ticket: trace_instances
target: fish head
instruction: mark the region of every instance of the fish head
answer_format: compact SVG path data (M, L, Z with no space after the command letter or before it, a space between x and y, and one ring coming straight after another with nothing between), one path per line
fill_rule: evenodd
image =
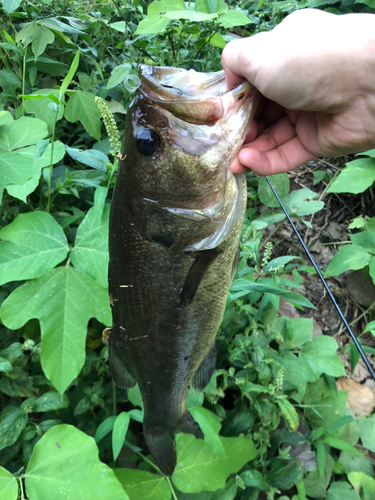
M258 98L258 92L246 81L230 92L226 88L224 70L210 74L176 68L144 66L140 67L140 85L129 108L125 130L124 161L122 167L125 171L133 193L143 199L151 200L164 206L189 209L202 209L218 204L225 194L230 162L241 146L248 129Z

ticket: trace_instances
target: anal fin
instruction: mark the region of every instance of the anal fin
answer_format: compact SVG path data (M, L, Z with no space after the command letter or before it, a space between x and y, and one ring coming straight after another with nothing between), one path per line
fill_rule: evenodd
M201 391L207 386L214 372L216 363L216 348L215 343L209 353L201 365L198 369L194 376L192 384L195 389Z
M203 278L209 269L220 253L216 248L211 250L206 250L198 252L198 254L195 260L191 266L180 293L180 305L184 305L189 304L193 301L195 294Z

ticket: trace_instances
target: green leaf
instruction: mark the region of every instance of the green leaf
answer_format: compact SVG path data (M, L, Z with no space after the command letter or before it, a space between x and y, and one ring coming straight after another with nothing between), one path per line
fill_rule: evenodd
M95 149L87 150L83 150L66 146L66 151L70 157L79 162L100 171L106 172L107 170L106 162L109 162L107 155L100 151Z
M17 10L21 3L21 0L2 0L2 8L9 14L13 13L16 9Z
M147 11L148 15L152 17L160 13L186 9L184 0L156 0L150 4Z
M277 403L280 409L282 414L289 425L289 426L292 431L297 431L299 426L299 420L298 415L294 407L290 402L285 399L277 399Z
M282 490L286 490L290 488L300 480L303 476L303 470L302 466L299 462L295 461L267 475L266 479L268 483L277 488Z
M18 496L18 486L16 478L7 470L0 466L0 496L2 500L17 500Z
M23 117L16 120L8 121L0 126L0 149L7 151L13 151L13 150L34 144L39 140L45 138L48 134L47 126L43 121L36 118L28 117Z
M304 216L313 214L320 210L324 207L324 202L320 201L305 201L308 200L312 200L318 197L318 195L309 189L304 189L296 190L289 193L285 199L285 205L287 209L288 213L295 214L299 216Z
M300 352L299 358L313 377L317 378L323 373L336 377L345 376L345 372L341 358L337 356L336 351L338 347L336 340L334 338L325 336L319 336L306 343Z
M245 279L239 279L234 281L231 287L231 302L250 293L254 292L267 293L271 293L275 295L284 297L287 300L293 304L297 304L306 307L315 308L311 302L303 296L299 294L282 288L278 288L264 283L254 282L249 281Z
M112 431L115 422L117 417L116 416L112 416L107 418L98 426L98 427L95 433L94 440L95 438L96 443L100 442L108 433Z
M303 481L305 487L307 497L318 498L325 498L326 494L326 490L330 482L331 476L332 475L333 459L330 455L327 454L325 464L324 473L322 476L317 469L314 470L308 474L307 478Z
M220 25L227 29L232 28L236 26L244 26L251 23L251 21L243 12L234 10L229 10L220 16L218 21ZM279 175L281 174L276 174Z
M108 237L109 205L105 203L108 190L102 186L96 189L94 197L94 205L89 211L77 230L75 245L71 253L71 261L76 268L96 280L102 287L107 287L108 264L109 260L108 247Z
M273 259L264 267L264 271L269 271L273 269L275 269L281 266L284 266L291 261L295 259L299 259L303 262L304 261L300 258L296 256L281 256L283 257L278 257L274 259Z
M347 482L341 481L343 482L336 482L332 483L327 493L327 500L360 500L359 494L354 490L351 487Z
M10 70L0 70L0 83L2 84L6 83L10 85L16 89L18 89L22 88L22 84L18 77Z
M110 23L108 26L117 31L122 32L120 33L125 33L126 27L126 25L125 21L117 21L119 22Z
M174 473L172 477L173 482L180 491L191 493L199 492L204 490L213 491L224 487L227 477L231 474L236 472L240 469L249 461L255 458L257 452L252 441L245 437L231 438L220 437L225 453L223 454L216 454L212 449L210 445L204 441L197 439L193 436L184 434L179 434L176 439L177 459L177 465Z
M99 460L97 447L93 438L88 436L71 425L59 425L51 428L46 433L38 442L35 447L27 468L25 481L27 494L30 499L47 500L96 500L110 499L115 500L125 500L129 498L117 480L113 471Z
M85 357L85 343L87 324L90 318L94 317L104 324L111 325L111 317L108 298L106 290L89 277L70 267L59 267L37 279L26 283L12 292L10 296L5 300L0 311L0 316L3 322L8 328L15 329L22 327L30 318L37 318L40 322L42 335L41 356L42 367L46 376L53 384L61 395L81 370Z
M173 20L173 19L177 20L178 19L187 19L191 21L200 22L211 20L217 17L216 13L211 14L207 14L195 11L188 11L185 9L183 10L167 12L165 13L165 17L166 17Z
M124 444L126 434L128 430L130 419L130 417L128 413L124 411L119 414L116 419L113 427L112 438L112 443L113 457L114 461L116 461L121 450Z
M362 192L372 185L375 180L375 158L364 158L349 162L339 175L328 188L327 193L342 193L344 192L357 194Z
M340 249L335 255L325 271L324 276L326 278L339 275L349 270L356 270L361 269L367 265L370 261L371 257L366 250L361 247L357 245L351 244L353 245L346 245Z
M359 428L360 436L363 446L367 449L375 453L375 414L366 418L359 419Z
M258 181L258 192L259 198L262 203L268 207L279 207L279 204L268 184L264 177L257 177ZM277 174L270 176L270 180L278 195L283 203L289 192L289 179L287 174L283 173L284 174Z
M24 214L20 214L12 223L0 230L0 266L0 285L8 282L36 278L51 270L60 262L64 260L69 250L65 234L60 226L51 215L45 212L32 212Z
M374 475L373 467L369 459L364 456L365 455L360 455L359 457L343 451L340 455L339 459L339 463L344 467L346 475L352 472L363 472L370 476Z
M35 56L35 60L42 54L44 53L47 45L53 43L55 39L55 37L52 31L44 26L40 25L35 21L24 27L21 31L19 31L16 37L16 42L21 41L25 47L27 45L31 42L32 44L32 50Z
M119 469L115 469L115 473L117 478L120 482L127 493L130 500L171 500L171 492L166 477L161 476L145 471L141 470Z
M1 421L0 426L0 451L16 442L22 431L25 427L27 423L28 419L27 415L22 411L17 409L9 414Z
M193 418L199 425L204 435L205 440L212 448L215 453L220 454L224 454L224 448L222 443L218 435L221 427L220 421L218 417L213 413L206 409L200 406L196 406L189 409L189 411Z
M57 392L51 391L47 392L40 397L36 399L33 411L38 412L45 412L53 410L58 410L69 406L69 400L66 395L60 396Z
M369 264L369 273L375 285L375 257L371 257Z
M13 369L11 363L6 359L2 357L0 357L0 372L11 373Z
M348 478L353 487L358 491L363 488L374 495L375 493L375 479L369 476L362 472L351 472L348 474Z
M149 16L141 21L140 22L134 35L153 34L157 34L163 32L170 23L170 19L164 16L153 17Z
M19 199L20 199L26 203L27 196L33 192L38 185L41 174L41 169L50 165L52 144L49 143L43 155L36 159L35 160L36 146L27 147L12 153L4 153L4 155L0 155L1 159L8 154L8 160L9 170L14 169L20 174L24 173L24 177L18 178L14 184L7 184L6 189L10 195ZM52 164L58 163L65 155L65 145L59 141L55 141L54 146L52 160ZM16 155L18 159L16 162L12 161ZM24 181L25 176L28 180ZM31 178L29 174L33 174ZM24 182L18 183L23 180Z
M58 97L59 93L56 89L40 89L29 96L41 96L37 99L25 99L24 106L27 113L31 114L35 114L35 117L43 121L47 124L48 128L48 133L52 134L53 129L55 122L56 116L56 112L51 109L49 105L50 103L54 102L51 97ZM62 106L60 106L57 115L57 120L60 120L63 116L64 110Z
M65 117L68 121L73 122L80 121L87 133L100 142L100 111L96 104L94 95L79 91L75 91L71 96L67 104L65 112Z
M353 244L362 248L365 250L370 253L375 254L375 233L371 231L363 231L361 232L356 234L350 235L350 238Z
M361 456L361 453L348 443L341 439L332 437L327 437L324 441L325 443L334 448L340 450L345 451L354 455Z
M106 85L107 89L110 89L115 87L120 84L130 75L132 71L132 67L131 63L124 63L112 69L111 75Z
M195 3L195 10L200 12L209 13L215 13L228 10L228 7L223 0L196 0Z
M75 74L78 68L80 55L81 51L77 51L72 62L68 72L61 85L59 93L59 98L60 102L62 101L65 93L74 77ZM100 136L99 139L97 140L100 140Z

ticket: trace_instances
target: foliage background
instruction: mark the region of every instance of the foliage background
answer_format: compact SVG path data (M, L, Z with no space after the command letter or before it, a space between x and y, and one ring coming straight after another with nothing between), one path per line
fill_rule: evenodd
M272 29L289 13L301 7L319 7L335 13L372 12L374 0L237 2L219 0L101 1L40 1L2 0L0 15L0 200L0 493L2 499L113 499L195 500L343 498L350 500L375 498L375 482L370 452L375 452L375 417L357 418L346 408L346 392L336 390L335 377L346 375L333 338L323 336L312 339L312 320L307 317L291 319L277 315L281 297L300 309L314 306L296 290L301 287L301 273L313 272L297 257L289 255L272 258L272 243L262 241L262 230L285 219L263 180L249 173L247 216L243 233L239 271L231 289L223 323L218 335L218 361L216 373L203 393L189 393L188 407L205 434L204 441L182 434L177 437L178 465L171 479L162 475L148 455L142 435L142 403L138 388L126 391L114 387L108 372L108 350L101 337L103 328L111 325L107 283L107 229L109 208L117 164L116 154L121 152L116 129L123 131L125 113L134 93L138 64L172 65L200 71L219 71L221 49L233 38ZM354 221L352 243L342 248L327 271L328 276L363 267L375 279L373 221L364 214ZM369 152L349 164L330 185L331 192L364 192L375 180L375 154ZM309 188L290 192L287 174L273 177L273 182L292 216L308 226L307 217L322 209L323 204ZM359 359L351 349L352 369ZM354 177L364 181L353 188ZM349 173L362 168L363 176ZM326 174L316 171L320 181ZM260 214L259 203L267 207ZM374 321L366 329L374 331Z

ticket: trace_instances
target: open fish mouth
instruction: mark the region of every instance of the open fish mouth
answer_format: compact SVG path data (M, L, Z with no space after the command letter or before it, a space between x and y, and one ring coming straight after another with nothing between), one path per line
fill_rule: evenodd
M192 69L188 70L178 68L158 67L142 65L139 72L140 82L139 90L143 93L145 97L189 123L198 124L213 125L230 111L234 111L254 100L257 95L257 91L249 82L245 81L233 90L227 91L224 71L205 73L199 73Z

